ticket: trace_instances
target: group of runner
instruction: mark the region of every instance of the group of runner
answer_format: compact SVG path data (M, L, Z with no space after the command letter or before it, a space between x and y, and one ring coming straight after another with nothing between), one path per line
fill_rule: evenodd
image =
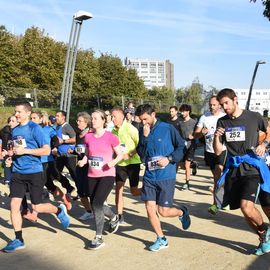
M79 198L86 212L79 218L83 220L94 217L96 228L96 237L87 244L87 249L99 249L105 245L103 234L105 216L109 218L109 231L113 233L117 231L119 225L125 222L123 214L124 205L123 192L125 181L129 179L131 195L140 196L145 203L148 219L157 237L153 244L149 245L149 250L156 251L168 247L168 241L162 230L159 215L165 217L178 217L183 229L187 230L191 223L188 208L182 204L179 208L173 207L173 200L177 171L180 163L185 170L186 182L182 189L190 189L190 167L195 175L198 165L193 161L197 138L204 136L206 145L205 152L205 159L213 174L214 182L214 194L213 203L207 211L215 215L219 208L228 206L232 209L240 208L249 225L259 236L260 242L255 251L256 256L270 252L270 232L269 225L263 221L262 216L255 205L258 197L266 215L270 220L270 175L268 167L260 157L264 154L270 140L270 132L263 118L257 113L243 110L238 107L237 98L233 89L223 89L209 100L210 111L202 116L197 122L190 117L191 106L183 103L179 110L183 118L179 122L177 106L170 107L171 118L168 124L157 119L153 105L146 104L140 105L135 109L131 103L126 109L114 108L110 111L94 110L91 115L85 112L79 113L77 117L78 135L65 120L65 112L59 111L54 119L50 117L56 124L55 128L49 125L48 116L33 112L29 103L20 103L15 108L15 116L19 126L12 128L11 135L12 147L6 147L3 152L7 169L12 166L12 178L10 182L11 212L11 219L15 234L15 239L2 249L6 252L13 252L26 246L22 236L22 216L36 221L38 213L55 213L65 229L69 227L70 219L66 211L72 208L71 198ZM44 183L51 193L61 198L63 203L57 207L49 203L42 203L42 195ZM115 198L116 212L115 214L105 201L115 185L116 194ZM76 185L78 197L72 195L74 189L62 172L65 165L68 169ZM21 216L21 208L27 191L30 195L32 210L28 210L28 205ZM142 189L138 188L141 162L145 165ZM66 190L65 194L53 182L56 178ZM265 132L265 139L259 143L259 131Z

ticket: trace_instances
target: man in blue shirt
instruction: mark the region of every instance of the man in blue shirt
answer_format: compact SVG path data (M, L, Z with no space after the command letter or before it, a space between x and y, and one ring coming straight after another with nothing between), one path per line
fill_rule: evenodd
M65 229L69 226L70 220L67 214L66 208L63 204L57 207L49 203L42 203L42 195L44 183L43 174L43 169L41 161L41 156L45 156L50 154L50 147L46 141L41 127L37 124L29 120L32 108L28 102L20 102L15 108L15 115L19 124L17 127L12 130L12 139L14 147L8 153L9 157L6 162L8 167L13 163L12 172L12 181L10 186L11 208L11 219L15 234L15 239L8 243L8 245L2 250L5 252L13 252L19 249L25 248L24 241L22 235L22 218L20 210L22 200L25 195L26 191L29 191L33 210L39 213L55 213Z
M138 106L136 113L142 122L143 126L139 133L139 144L137 150L146 167L143 179L142 195L142 199L145 203L146 208L149 220L157 236L156 241L148 248L152 251L157 251L168 246L168 242L162 231L159 215L166 217L178 217L182 224L182 228L185 230L189 228L190 224L190 218L188 210L184 205L179 209L172 207L176 178L176 164L183 158L184 140L180 136L177 130L170 124L160 121L156 118L156 114L153 107L148 104Z

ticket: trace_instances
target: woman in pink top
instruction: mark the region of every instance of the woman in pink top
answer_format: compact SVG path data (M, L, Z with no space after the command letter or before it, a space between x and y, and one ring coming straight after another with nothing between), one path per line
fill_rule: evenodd
M97 249L105 245L105 244L102 238L102 234L104 225L104 215L110 218L110 230L113 234L118 228L119 224L118 216L114 214L110 208L104 203L112 189L115 181L115 166L122 158L122 153L119 140L115 135L105 130L105 113L101 110L95 110L92 114L92 124L93 132L86 134L84 141L86 148L86 154L84 158L78 162L78 166L84 166L87 162L89 163L88 176L88 190L93 212L95 216L96 230L96 236L94 240L91 240L87 248L90 249Z

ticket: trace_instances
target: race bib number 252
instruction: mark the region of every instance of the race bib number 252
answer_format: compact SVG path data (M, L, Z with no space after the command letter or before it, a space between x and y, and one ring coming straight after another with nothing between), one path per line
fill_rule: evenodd
M231 127L225 128L225 132L226 140L227 142L240 141L245 141L245 128L244 126L241 126L237 127Z

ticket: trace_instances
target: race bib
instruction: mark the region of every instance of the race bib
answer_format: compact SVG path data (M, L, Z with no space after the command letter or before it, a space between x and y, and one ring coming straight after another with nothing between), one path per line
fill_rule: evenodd
M213 142L214 134L207 134L205 137L206 143L211 144Z
M127 153L126 145L124 144L120 144L121 150L123 154Z
M90 156L89 159L89 167L93 168L91 169L102 170L104 164L103 163L103 159L102 157L98 157Z
M76 144L75 150L77 154L85 154L85 145L83 144L78 144L77 146Z
M14 146L15 148L18 147L26 148L27 146L26 141L24 137L25 136L15 136L13 139Z
M245 141L245 128L244 126L241 126L237 127L231 127L225 128L225 132L226 140L227 142L240 141Z
M157 156L155 157L149 158L147 165L148 163L148 169L151 171L160 169L164 169L166 167L162 167L158 165L158 160L159 160L163 157L161 156Z

